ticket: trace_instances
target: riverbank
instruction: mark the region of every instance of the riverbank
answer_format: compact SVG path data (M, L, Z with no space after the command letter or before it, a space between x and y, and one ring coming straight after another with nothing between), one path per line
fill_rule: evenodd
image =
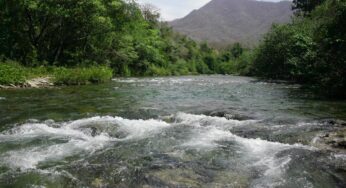
M24 83L17 85L12 84L8 85L0 85L0 89L13 89L30 88L47 88L52 87L55 85L53 81L52 77L46 76L48 77L39 77L30 79L25 81Z
M62 85L84 85L92 83L102 83L112 79L113 75L113 71L109 68L104 66L75 67L71 68L59 67L26 67L22 66L15 62L6 62L4 63L0 63L0 89L8 89L31 88L43 88Z

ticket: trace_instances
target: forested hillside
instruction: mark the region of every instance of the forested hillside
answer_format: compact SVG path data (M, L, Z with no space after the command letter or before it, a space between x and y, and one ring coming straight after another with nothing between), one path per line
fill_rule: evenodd
M39 0L13 0L9 1L0 0L0 53L1 61L11 65L15 61L27 67L51 66L58 67L73 67L104 66L111 67L114 75L127 76L158 75L176 75L206 73L214 73L212 65L217 53L205 44L201 46L195 42L183 36L176 34L163 23L158 22L159 14L149 6L140 6L134 1L112 0L66 0L62 1L52 0L43 1Z
M268 32L273 23L288 23L293 13L291 9L291 2L289 1L274 2L250 0L212 0L203 7L192 12L184 18L173 21L169 23L173 28L176 31L186 35L197 41L207 41L214 46L219 47L224 47L231 43L235 43L238 42L244 45L253 47L257 44L264 34Z

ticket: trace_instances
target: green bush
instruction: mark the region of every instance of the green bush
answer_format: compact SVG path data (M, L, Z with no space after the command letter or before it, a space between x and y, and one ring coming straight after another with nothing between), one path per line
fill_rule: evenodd
M181 59L178 59L175 63L170 65L169 68L169 69L172 73L172 75L177 76L184 75L188 75L192 73L189 70L188 64L185 60Z
M146 74L148 76L170 76L171 74L170 70L166 69L163 67L159 67L154 65L150 65L148 70Z
M346 98L346 80L344 75L346 74L346 27L340 27L346 25L346 1L340 1L326 0L323 4L317 7L310 13L308 17L299 17L294 19L292 23L275 26L272 29L266 36L258 48L254 62L253 73L262 77L274 79L282 79L289 80L301 83L323 94L333 97Z
M3 85L9 85L13 84L14 85L23 84L25 81L27 76L24 68L17 63L12 61L7 61L5 62L0 62L0 84Z
M25 68L25 70L27 74L27 78L32 79L30 78L45 77L51 75L54 67L48 67L41 66L37 67L29 67Z
M224 52L219 57L219 61L221 61L217 64L216 71L217 73L222 74L244 75L250 75L250 72L253 66L254 55L254 51L253 50L238 48L242 50L236 50L238 51L236 55L230 55L232 54L228 50Z
M83 85L91 83L102 83L107 81L111 79L113 75L113 71L110 68L101 66L99 67L75 68L71 68L71 69L61 67L57 68L55 68L53 72L54 78L54 84L59 85Z

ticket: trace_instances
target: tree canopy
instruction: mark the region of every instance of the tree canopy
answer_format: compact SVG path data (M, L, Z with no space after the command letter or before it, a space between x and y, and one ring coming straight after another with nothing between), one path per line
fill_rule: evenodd
M325 0L293 0L293 4L292 9L296 11L298 14L303 13L301 14L306 15L308 14L315 9L318 5L322 4Z
M346 14L346 2L342 0L327 0L323 3L312 10L309 16L305 17L298 17L294 19L292 23L281 25L275 25L267 35L258 48L256 57L254 63L254 70L255 74L263 77L277 79L286 79L302 83L308 85L318 91L334 97L346 97L346 57L345 53L346 49Z
M201 73L212 73L213 65L207 66L206 62L210 64L209 57L213 56L213 50L205 51L204 47L185 37L174 33L168 26L163 23L159 22L159 13L155 7L148 5L140 6L134 1L112 0L42 0L0 0L0 53L3 58L18 61L27 66L50 65L58 66L101 65L107 65L113 68L114 72L119 75L129 76L131 75L162 74L166 75L191 73L201 71Z

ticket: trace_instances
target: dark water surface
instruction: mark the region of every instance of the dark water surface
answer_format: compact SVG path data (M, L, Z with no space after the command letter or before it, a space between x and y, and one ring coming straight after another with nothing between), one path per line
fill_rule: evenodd
M294 85L261 82L251 78L230 76L193 76L189 77L143 78L116 79L106 84L75 87L0 91L0 187L293 187L346 187L346 156L343 151L327 150L316 147L315 143L318 136L333 129L346 119L346 102L321 100L315 99L307 92Z

